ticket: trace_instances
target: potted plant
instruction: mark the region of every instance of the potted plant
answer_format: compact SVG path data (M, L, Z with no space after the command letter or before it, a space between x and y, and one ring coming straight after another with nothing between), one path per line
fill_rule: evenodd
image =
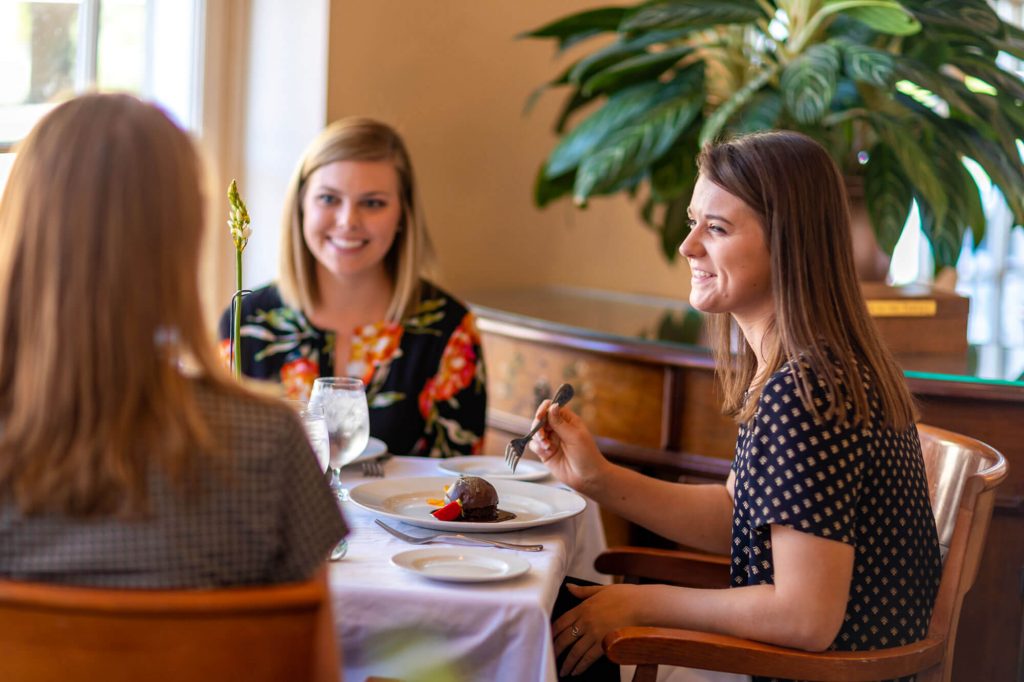
M671 261L688 231L686 211L695 179L694 158L703 142L759 129L784 128L805 132L827 147L854 187L862 187L870 222L881 248L890 255L916 200L924 230L935 252L936 266L954 265L968 229L977 245L984 233L985 219L976 183L962 161L972 159L1002 191L1018 223L1024 223L1024 172L1017 140L1024 137L1024 83L996 57L1024 58L1024 32L1002 21L984 0L659 0L632 5L577 12L525 34L557 41L560 51L599 35L614 38L587 53L534 94L556 87L568 88L568 96L554 128L562 137L539 171L534 198L540 207L568 193L582 207L593 196L642 191L642 220L660 232L663 251Z

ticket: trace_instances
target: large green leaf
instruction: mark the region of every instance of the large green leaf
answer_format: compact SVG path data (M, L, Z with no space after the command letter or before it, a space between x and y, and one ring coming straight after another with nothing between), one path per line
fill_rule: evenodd
M992 40L993 45L998 49L1014 57L1019 60L1024 60L1024 30L1011 24L1004 24L1005 35L1001 38L996 38Z
M817 44L811 46L801 55L788 64L782 74L781 85L787 108L798 123L807 125L817 123L827 111L835 92L840 64L840 55L837 48L830 44Z
M896 78L908 81L931 92L943 100L952 108L970 116L980 116L984 110L978 106L977 95L969 91L962 83L955 81L940 73L933 71L915 60L903 58L895 61Z
M701 146L716 139L734 113L746 104L777 72L777 68L773 64L772 68L764 70L738 90L735 94L719 106L707 119L702 127L699 135L698 144Z
M685 31L671 30L669 31L653 31L638 37L613 43L579 60L567 73L567 81L579 85L601 71L623 61L639 55L647 54L647 48L656 44L674 40L685 34Z
M663 103L634 122L614 132L601 142L600 148L584 157L580 163L573 192L574 200L581 205L585 204L588 197L594 194L607 192L621 181L646 171L650 165L664 154L684 130L698 115L704 103L703 92L681 97Z
M661 242L663 253L671 263L679 255L678 250L690 231L688 210L692 191L692 186L690 191L667 204L664 218L661 228Z
M896 0L825 0L820 11L826 14L834 12L840 12L863 23L879 33L895 35L911 35L921 30L921 23Z
M957 121L945 121L940 123L945 134L952 139L959 140L957 148L967 150L965 154L980 164L986 173L1001 191L1014 214L1016 224L1024 224L1024 174L1019 155L1009 158L998 144L983 137L974 129Z
M606 103L567 134L549 156L546 173L550 177L556 177L576 167L584 156L599 145L607 137L664 102L688 92L694 93L703 92L702 83L703 71L695 65L666 85L656 81L645 83L619 91L608 99Z
M1004 70L991 61L969 56L961 56L953 62L965 72L988 83L998 90L1009 94L1018 99L1024 99L1024 83L1019 76Z
M873 116L871 119L880 137L892 150L901 167L904 174L920 196L919 203L923 201L929 204L938 221L944 220L948 204L946 191L935 172L932 160L905 125L900 122L884 116Z
M891 253L900 237L910 211L913 194L912 189L893 150L886 143L878 143L871 149L868 162L865 168L864 189L866 207L881 248L887 253Z
M936 273L944 267L955 267L959 252L959 245L955 245L955 229L951 230L947 229L943 222L937 218L929 205L918 198L918 209L921 228L932 248Z
M777 128L779 124L779 119L783 109L783 102L781 94L774 90L762 89L753 94L738 110L731 127L735 133L740 134Z
M607 67L634 56L645 53L644 48L629 44L616 42L581 59L572 66L567 75L567 81L580 85L589 77Z
M888 52L845 40L830 41L840 48L843 60L844 70L847 76L856 81L865 83L882 88L888 88L892 86L894 78L894 64L892 55Z
M646 52L624 60L597 73L583 84L581 88L583 94L590 95L600 91L613 90L621 87L625 83L655 79L685 56L694 52L690 46L680 46L652 53Z
M543 164L537 174L534 185L534 200L537 206L542 208L558 198L571 194L575 179L573 173L567 173L554 178L547 178Z
M650 174L651 196L655 201L665 202L690 193L697 177L696 159L699 151L695 135L682 135L662 157L652 165Z
M974 34L980 36L998 35L1002 33L1003 23L993 9L983 0L903 0L903 4L907 6L922 24L928 26L945 27Z
M605 7L572 14L528 32L523 33L518 37L554 38L558 40L559 49L563 50L585 39L599 34L603 32L615 31L627 13L628 8L620 7Z
M766 17L763 11L755 0L721 0L712 3L705 0L655 0L627 13L619 27L619 31L632 32L643 31L652 29L685 28L691 31L702 30L714 26L726 24L749 23Z
M985 235L986 219L977 184L965 167L960 156L944 137L940 136L930 150L938 174L949 195L949 215L943 228L953 234L951 242L955 244L958 250L963 240L963 235L968 228L972 231L974 244L979 244Z

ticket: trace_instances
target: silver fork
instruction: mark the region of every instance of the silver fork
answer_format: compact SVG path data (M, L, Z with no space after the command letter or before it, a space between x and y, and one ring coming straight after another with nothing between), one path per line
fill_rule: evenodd
M526 448L534 434L547 423L547 415L546 411L537 424L525 435L519 438L512 439L506 447L504 455L506 463L514 473L519 462ZM564 407L574 395L574 388L566 382L558 388L552 402Z
M384 523L377 518L374 522L395 537L411 544L425 544L443 539L459 540L471 543L478 543L508 549L534 552L543 550L543 544L520 544L508 543L487 538L454 533L437 533L422 537L408 535Z

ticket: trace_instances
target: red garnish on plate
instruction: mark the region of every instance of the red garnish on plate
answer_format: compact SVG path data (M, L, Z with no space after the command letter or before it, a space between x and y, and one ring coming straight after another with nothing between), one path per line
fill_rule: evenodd
M453 501L438 509L432 511L431 514L439 520L446 521L454 521L462 515L462 503L458 500L453 500Z

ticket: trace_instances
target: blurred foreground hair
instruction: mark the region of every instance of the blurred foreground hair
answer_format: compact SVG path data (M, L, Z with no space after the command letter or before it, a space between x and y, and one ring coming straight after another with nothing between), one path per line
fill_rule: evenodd
M198 376L230 393L243 393L227 376L213 352L201 312L197 270L204 218L198 158L189 137L160 109L128 95L90 94L70 100L46 114L20 146L0 206L0 495L11 497L24 513L60 513L77 517L142 514L147 508L149 472L161 469L181 490L189 490L200 453L218 453L195 399L192 380L181 369L186 360Z

